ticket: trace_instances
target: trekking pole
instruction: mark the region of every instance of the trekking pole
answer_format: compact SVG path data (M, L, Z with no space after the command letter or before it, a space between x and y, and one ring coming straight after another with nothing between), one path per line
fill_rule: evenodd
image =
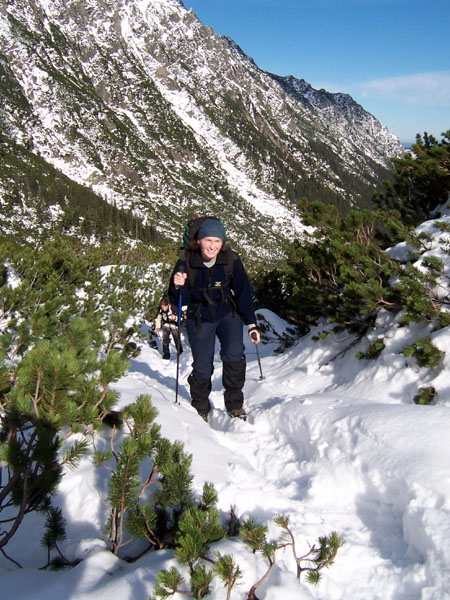
M180 286L178 289L179 294L178 299L178 321L177 325L178 331L177 356L176 375L176 385L175 400L175 404L179 404L178 399L179 375L179 362L181 342L181 325L182 293L182 289ZM180 265L179 270L180 274L184 272L184 266Z
M263 375L262 370L259 352L258 348L258 344L255 344L256 349L257 359L259 367L260 373L260 380L264 380L265 379ZM257 339L257 335L252 333L251 336L253 340Z

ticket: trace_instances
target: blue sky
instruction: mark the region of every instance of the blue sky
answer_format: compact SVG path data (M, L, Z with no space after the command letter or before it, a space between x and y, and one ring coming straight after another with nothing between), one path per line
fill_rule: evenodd
M183 0L187 9L192 8L203 24L212 26L216 33L229 35L262 69L281 75L292 75L306 80L315 88L348 93L403 142L414 141L416 134L426 131L440 140L442 131L450 130L450 0Z

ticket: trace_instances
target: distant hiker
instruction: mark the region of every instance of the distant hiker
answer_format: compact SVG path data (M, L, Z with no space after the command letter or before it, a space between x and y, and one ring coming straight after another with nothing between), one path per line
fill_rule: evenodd
M256 344L261 340L257 329L251 289L248 277L240 258L227 246L225 228L219 220L213 217L202 217L189 222L185 234L185 256L179 259L172 273L169 291L171 303L175 306L181 293L182 304L187 307L187 333L193 357L192 371L188 378L193 406L206 421L211 408L209 401L216 335L220 343L220 354L223 365L222 382L225 389L224 396L225 406L230 417L247 418L243 406L243 388L245 380L246 364L243 339L243 323L247 326L251 341Z
M162 346L163 354L162 358L167 360L170 359L170 351L169 346L170 340L170 336L172 336L175 346L179 354L181 354L183 350L182 348L178 330L178 319L176 314L172 310L169 298L166 294L161 300L159 305L155 319L155 330L158 335L161 330L162 334Z

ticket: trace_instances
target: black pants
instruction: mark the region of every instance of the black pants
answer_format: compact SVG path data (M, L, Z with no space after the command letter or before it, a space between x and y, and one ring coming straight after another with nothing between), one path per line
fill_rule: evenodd
M169 344L170 342L170 338L171 334L178 353L181 353L182 349L181 345L181 341L178 334L178 327L170 325L171 324L167 324L162 326L162 348L164 356L170 356Z
M242 390L245 382L246 362L244 353L243 334L243 324L239 315L230 312L217 322L202 322L199 331L195 320L187 319L187 333L193 357L193 370L188 379L193 406L199 411L210 411L209 395L211 388L211 378L214 368L213 366L216 336L220 343L220 356L223 362L222 383L225 389L224 396L225 406L228 411L238 408L242 408L243 402L243 394Z

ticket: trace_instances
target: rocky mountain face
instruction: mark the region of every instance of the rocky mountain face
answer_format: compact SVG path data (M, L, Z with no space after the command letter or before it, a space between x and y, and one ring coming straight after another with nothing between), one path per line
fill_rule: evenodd
M302 229L297 202L304 197L336 204L341 208L368 206L374 188L389 175L392 157L402 155L400 141L349 96L314 90L306 81L265 73L229 38L215 34L178 0L1 0L0 9L0 197L3 215L0 225L4 234L10 228L39 223L79 235L95 205L94 234L102 220L113 224L132 219L128 230L152 244L162 239L179 239L187 218L207 212L222 217L234 245L244 253L254 248L262 259L272 256L282 241Z

